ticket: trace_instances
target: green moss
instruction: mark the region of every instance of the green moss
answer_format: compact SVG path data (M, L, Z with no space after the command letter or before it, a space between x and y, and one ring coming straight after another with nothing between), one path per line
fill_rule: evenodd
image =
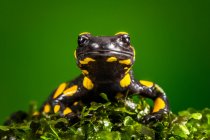
M164 140L201 139L210 139L210 109L205 109L198 111L193 109L189 109L182 111L177 114L170 113L170 115L166 115L162 121L156 122L151 122L148 124L141 124L140 121L142 117L150 112L150 107L144 99L137 98L135 95L126 99L121 100L117 103L112 103L107 100L105 104L92 102L90 107L84 107L81 114L80 120L75 123L70 123L66 118L60 118L56 115L43 116L38 118L32 117L31 112L33 112L36 107L35 105L31 106L29 112L27 115L23 112L16 113L15 116L16 122L10 121L10 126L0 126L0 138L3 139L36 139L49 140L62 139L81 140L85 139L92 140L126 140L133 139L131 140L140 139L146 140L155 139ZM25 120L21 120L21 117L25 117ZM107 98L107 97L103 93L103 97ZM14 120L14 114L13 117Z

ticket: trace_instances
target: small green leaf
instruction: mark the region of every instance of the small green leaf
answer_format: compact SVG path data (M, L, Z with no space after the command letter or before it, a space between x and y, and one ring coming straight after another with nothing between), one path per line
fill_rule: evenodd
M52 131L56 136L58 140L60 140L60 138L57 133L55 129L50 125L51 126L49 126Z
M190 133L187 127L183 124L176 124L173 131L175 135L179 135L178 136L183 138L187 138Z
M172 137L170 137L169 140L178 140L176 138Z
M89 110L93 110L94 111L103 106L103 104L101 103L91 102L91 108L90 106Z
M186 117L190 116L190 112L187 110L183 111L178 112L179 116L186 116Z
M111 132L113 126L111 122L107 119L104 119L103 122L103 130L105 130Z
M135 123L133 119L129 116L126 116L123 123L125 127L126 126L133 125Z
M190 118L197 119L195 120L200 120L202 118L202 114L200 113L194 113L190 115Z
M10 130L9 126L0 126L0 130L6 131Z
M207 114L206 116L207 118L207 122L209 126L210 124L210 114Z
M107 101L109 101L109 100L106 94L104 93L100 93L100 96Z
M125 107L120 107L122 108L117 108L113 110L116 111L123 112L131 115L137 114L136 113L128 111Z
M180 128L184 134L189 135L190 133L188 129L185 125L179 125Z

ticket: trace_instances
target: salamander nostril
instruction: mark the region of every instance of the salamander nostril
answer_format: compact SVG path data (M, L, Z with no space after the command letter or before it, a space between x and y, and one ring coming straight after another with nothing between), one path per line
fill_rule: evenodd
M108 45L108 49L113 50L116 48L114 44L112 43Z
M97 43L92 43L91 47L94 49L98 49L99 48L99 44Z

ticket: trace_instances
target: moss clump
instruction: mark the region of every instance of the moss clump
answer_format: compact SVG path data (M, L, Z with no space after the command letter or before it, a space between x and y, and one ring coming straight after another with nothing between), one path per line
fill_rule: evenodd
M200 139L210 139L210 109L204 109L200 111L190 109L182 111L177 114L170 113L170 115L165 117L162 121L156 122L152 122L148 124L141 124L139 121L142 117L150 112L150 108L146 101L136 96L132 96L125 99L119 100L118 104L107 101L107 103L98 103L92 102L90 107L84 107L81 113L80 120L75 123L70 123L66 118L60 118L56 115L43 116L38 118L32 117L30 112L33 112L34 105L30 110L29 113L19 112L14 115L13 116L9 126L0 126L0 139L31 139L56 140L54 139L85 140L128 140L130 139L135 140L139 139L146 140L151 140L156 139L162 140L167 139L165 140ZM101 95L105 98L106 98L106 95ZM25 118L24 120L20 118Z

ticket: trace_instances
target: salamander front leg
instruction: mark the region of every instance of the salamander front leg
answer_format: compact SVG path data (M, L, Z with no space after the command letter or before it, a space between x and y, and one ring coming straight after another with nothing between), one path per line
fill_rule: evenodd
M63 83L54 91L52 95L48 100L43 106L40 111L44 113L42 114L53 114L51 113L59 114L59 116L64 117L65 117L71 121L71 122L78 118L78 117L80 114L79 113L82 109L82 104L81 99L85 96L87 92L88 91L83 88L79 88L82 86L75 84L70 84Z
M148 115L145 116L142 120L143 123L147 123L151 121L158 121L162 119L165 114L168 114L169 110L168 99L167 101L166 95L162 92L158 91L160 90L155 89L154 94L156 94L156 97L152 99L154 103L153 111Z
M163 90L156 84L152 82L146 81L138 81L134 83L136 84L131 85L131 88L132 92L139 94L144 97L152 99L154 103L154 106L152 112L144 117L142 120L143 123L148 123L152 121L158 121L162 119L165 114L168 114L169 110L169 106L167 98Z

